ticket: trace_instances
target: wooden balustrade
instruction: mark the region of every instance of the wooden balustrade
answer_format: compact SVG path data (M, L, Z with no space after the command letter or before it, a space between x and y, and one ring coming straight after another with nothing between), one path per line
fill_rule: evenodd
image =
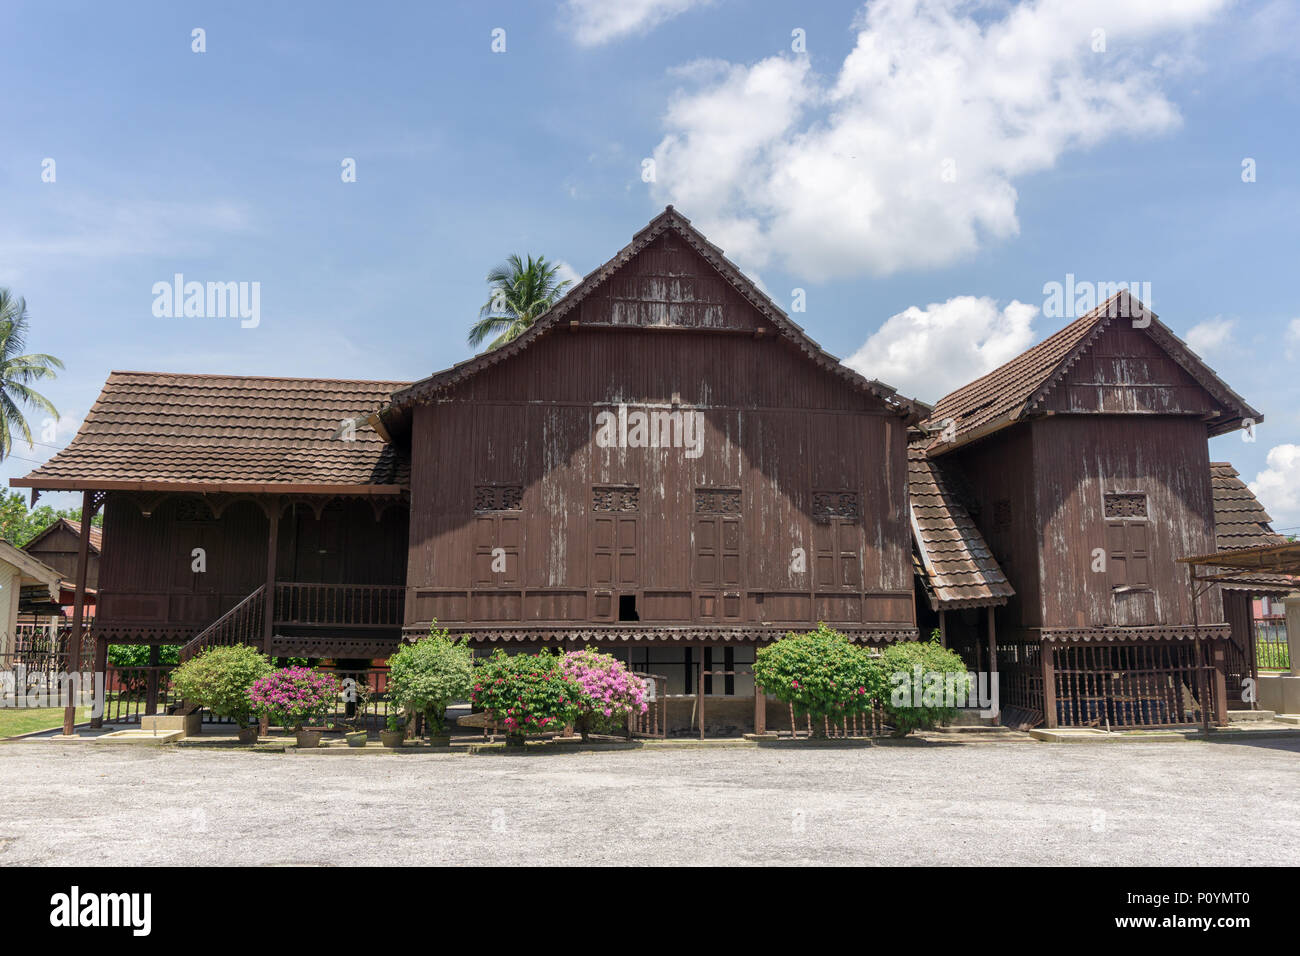
M375 585L296 583L285 582L276 584L274 623L278 625L305 625L344 628L367 628L400 627L403 623L405 588L400 585Z

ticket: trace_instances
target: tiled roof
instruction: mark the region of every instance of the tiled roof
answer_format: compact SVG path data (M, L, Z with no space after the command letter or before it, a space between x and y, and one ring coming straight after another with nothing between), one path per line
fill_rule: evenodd
M1271 518L1232 465L1226 462L1212 462L1210 466L1216 530L1216 550L1226 551L1283 544L1288 539L1273 532L1270 525ZM1224 587L1230 589L1251 589L1250 584L1287 588L1295 583L1285 576L1260 573L1248 581L1225 583Z
M1122 290L1103 304L988 374L944 396L936 403L927 424L940 433L947 424L947 435L937 434L928 446L938 454L1016 421L1035 409L1111 323L1119 319L1127 321L1140 316L1150 320L1144 330L1228 410L1210 425L1212 435L1235 429L1243 417L1262 422L1262 416L1248 405L1152 313L1138 300Z
M542 335L554 328L599 286L661 235L671 230L714 267L731 286L773 324L778 333L790 341L813 362L857 388L875 395L888 407L912 422L920 420L931 410L928 405L901 395L889 385L861 375L824 350L767 295L679 212L670 205L633 236L632 241L605 263L587 275L524 332L512 341L420 380L393 396L394 406L403 407L422 401L527 348Z
M1002 605L1014 591L970 516L944 475L941 464L927 456L922 443L914 443L908 449L908 486L913 535L919 561L918 571L924 578L933 608L971 606Z
M99 551L104 550L104 529L93 523L90 527L90 547L92 551ZM60 518L61 522L67 525L77 537L81 537L81 522L76 522L69 518ZM31 545L31 540L27 544Z
M128 372L113 372L71 444L24 478L11 480L11 485L44 489L98 489L202 485L208 490L288 490L293 487L395 486L407 482L410 466L363 421L385 403L393 391L407 383ZM358 418L354 441L342 438L343 422Z
M1216 529L1216 545L1218 550L1232 550L1241 548L1265 546L1283 543L1287 539L1271 530L1271 518L1232 465L1227 462L1212 462L1211 473Z

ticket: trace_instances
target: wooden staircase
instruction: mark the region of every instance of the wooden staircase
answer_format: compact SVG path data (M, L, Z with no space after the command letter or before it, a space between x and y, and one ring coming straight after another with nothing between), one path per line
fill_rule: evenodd
M200 652L211 647L245 644L260 647L265 623L265 585L259 585L255 590L197 634L179 650L179 657L182 662L189 660Z

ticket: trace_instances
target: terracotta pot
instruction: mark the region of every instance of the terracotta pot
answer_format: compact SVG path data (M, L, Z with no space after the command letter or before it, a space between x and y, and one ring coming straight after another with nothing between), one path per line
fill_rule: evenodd
M404 731L400 730L382 730L380 734L381 743L383 747L393 749L402 747L404 737Z
M366 731L345 732L345 739L349 747L363 747L367 744L368 735Z
M238 743L247 745L256 744L258 739L258 728L254 726L252 727L244 727L238 729Z
M297 747L304 749L316 748L320 746L322 735L321 731L314 731L300 730L296 732Z

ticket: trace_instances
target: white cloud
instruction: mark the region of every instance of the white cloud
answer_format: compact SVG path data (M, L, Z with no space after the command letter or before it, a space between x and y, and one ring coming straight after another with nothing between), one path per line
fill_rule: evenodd
M1011 8L999 20L969 15L973 5L954 0L878 0L857 20L857 43L833 77L817 76L806 56L773 56L748 66L709 61L685 72L665 115L666 134L655 149L657 200L676 203L734 258L760 268L778 256L786 266L811 280L943 265L974 252L985 241L1018 233L1016 178L1052 167L1065 152L1089 147L1117 135L1150 135L1177 126L1179 114L1160 89L1160 80L1182 62L1177 42L1187 29L1206 22L1226 0L1099 0L1095 3L1046 0ZM1144 41L1161 40L1161 67L1140 51ZM1093 29L1106 28L1108 52L1093 52ZM955 176L944 181L947 159Z
M595 46L639 32L646 32L693 7L705 4L711 0L567 0L565 7L567 18L575 31L578 43L585 46Z
M1300 527L1300 444L1282 444L1273 447L1267 454L1266 469L1258 473L1254 481L1249 483L1250 490L1256 495L1274 520L1273 525L1275 529Z
M1236 320L1217 316L1191 327L1186 334L1186 342L1201 358L1209 358L1224 347L1231 340L1236 324Z
M889 318L845 363L866 376L880 379L905 394L931 402L955 388L987 373L1028 348L1033 338L1032 324L1039 311L1039 307L1014 300L1001 310L991 297L958 296L922 309L914 306Z
M583 275L576 270L571 264L563 260L556 261L557 273L557 278L561 281L568 280L570 284L565 291L568 291L581 282Z
M1291 320L1287 328L1285 339L1287 345L1286 354L1287 360L1295 360L1300 357L1300 318L1296 318Z

